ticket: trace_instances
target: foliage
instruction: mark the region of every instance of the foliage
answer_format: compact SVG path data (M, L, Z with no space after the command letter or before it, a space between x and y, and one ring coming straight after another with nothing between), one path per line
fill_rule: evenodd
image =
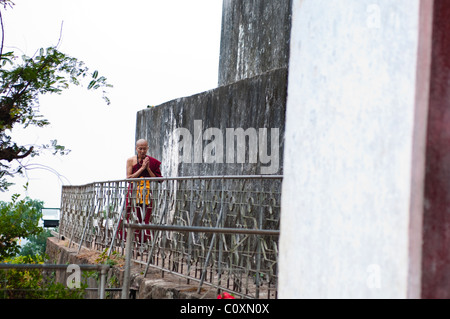
M29 156L36 156L46 149L52 149L54 154L67 154L66 147L57 144L57 140L53 140L50 144L29 146L19 145L11 139L11 131L16 125L25 128L30 126L43 127L49 125L49 121L42 116L39 111L39 97L46 94L60 94L72 84L78 86L86 82L88 90L103 89L103 99L110 105L110 101L106 94L106 88L112 87L104 76L99 76L98 71L90 72L89 68L85 66L84 62L59 51L57 46L42 48L31 57L24 55L19 58L12 52L3 53L3 35L0 50L0 190L5 190L11 184L5 179L24 172L23 167L13 168L11 161L20 160ZM0 6L12 6L12 1L0 0ZM4 36L3 23L0 9L0 19L2 32Z
M38 226L39 221L42 216L41 212L43 205L43 201L33 200L27 197L21 200L17 194L12 196L12 202L0 202L0 261L6 258L16 256L20 251L20 246L17 239L24 238L28 238L32 236L38 235L43 231L41 227Z
M0 273L0 282L2 286L2 299L33 297L36 289L39 289L42 278L41 279L40 271L32 269L30 270L22 270L12 269L7 271L5 270ZM17 264L33 264L40 263L39 260L35 260L30 256L22 257L17 257L7 260L8 263ZM12 292L13 288L17 291Z
M0 271L0 299L80 299L84 298L86 285L82 284L79 288L73 289L69 289L60 283L55 283L53 276L45 275L40 269L11 269ZM7 263L14 264L44 264L43 257L37 256L19 256L7 260Z
M50 230L46 229L44 229L41 233L34 235L32 235L25 239L29 240L28 241L24 246L23 244L20 252L20 256L32 256L37 255L44 256L46 250L47 238L52 236Z
M96 259L95 261L100 264L103 264L111 266L119 265L119 266L123 265L124 259L118 252L114 251L112 252L111 256L108 256L108 250L110 249L105 249Z

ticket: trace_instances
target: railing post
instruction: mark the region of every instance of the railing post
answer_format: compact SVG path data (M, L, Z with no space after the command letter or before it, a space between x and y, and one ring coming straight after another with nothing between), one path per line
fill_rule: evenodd
M203 270L201 276L200 282L198 288L197 293L201 293L201 288L203 284L205 277L207 269L207 265L209 262L214 244L216 237L216 233L213 233L210 246L209 245L209 250L205 261ZM223 212L224 212L223 207L224 194L224 190L222 188L221 199L221 204L220 211L216 224L216 229L220 226L222 218ZM222 181L223 183L223 178Z
M73 239L75 231L76 224L74 222L72 228L72 229L70 237L69 245L67 246L70 248L72 244Z
M146 267L144 273L144 277L148 276L147 275L150 264L153 257L153 253L155 249L157 240L159 237L161 233L161 231L157 231L152 233L152 241L151 239L152 244L150 250L148 254L148 258ZM162 225L166 217L166 211L170 210L168 208L168 206L161 214L158 222L157 223ZM166 187L168 187L168 183L167 182ZM153 215L153 210L152 213Z
M123 224L124 220L125 222L125 217L123 221L122 220L122 218L124 214L123 213L125 210L125 204L124 202L122 206L121 204L119 211L120 211L119 216L119 218L114 228L114 231L113 236L111 240L110 246L108 252L108 257L110 257L113 249L114 244L116 240L117 234L119 230L119 226L121 225L121 220Z
M257 237L256 235L257 241L257 249L256 264L257 262L256 269L255 280L256 290L255 295L257 299L259 299L261 282L260 284L261 258L261 242L262 238L259 234ZM263 202L264 204L263 198L264 194L262 190L263 189L262 185L262 181L260 181L261 185L259 186L261 187L259 195L259 203L260 205L258 223L258 229L262 230L263 220L264 209Z
M105 218L104 233L105 231L104 247L106 248L108 245L108 231L109 225L110 207L111 203L110 199L111 193L110 187L111 187L110 183L106 183L105 186L106 186L106 190L104 190L104 194L106 195L106 203L105 214L106 214Z
M77 254L79 254L82 246L83 244L84 239L86 231L91 219L92 213L93 208L89 207L89 213L86 219L85 225L84 225L82 234L78 249Z
M101 269L101 281L100 286L99 299L105 299L105 290L106 284L107 270L105 266L104 265Z
M67 190L66 189L64 185L62 188L60 206L60 217L58 233L58 240L61 240L63 229L65 230L65 224L64 226L65 220L65 203L64 198L65 200Z
M218 280L217 282L218 286L221 286L222 274L223 248L224 250L224 234L220 234L219 236L218 249L218 258L217 263ZM224 186L225 181L223 178L221 181L222 185L221 204L222 217L220 223L218 223L219 227L224 227L224 222L226 218L225 205L224 198L225 200L225 194L224 196L225 188L225 184ZM219 293L219 291L216 292Z
M125 264L124 277L122 291L122 299L128 299L130 284L131 268L131 264L132 244L134 231L133 228L129 227L128 225L124 225L127 232L126 240L125 257Z

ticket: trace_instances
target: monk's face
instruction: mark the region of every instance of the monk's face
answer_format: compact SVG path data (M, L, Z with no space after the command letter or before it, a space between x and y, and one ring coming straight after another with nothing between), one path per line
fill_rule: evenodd
M149 144L145 142L141 142L136 145L136 151L138 156L141 160L145 158L146 155L149 148L148 145Z

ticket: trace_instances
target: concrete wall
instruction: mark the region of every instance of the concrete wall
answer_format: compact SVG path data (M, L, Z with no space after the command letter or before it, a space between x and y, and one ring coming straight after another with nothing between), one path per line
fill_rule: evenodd
M222 35L219 68L219 86L231 83L258 75L273 69L288 67L289 57L290 25L292 0L223 0Z
M180 176L281 174L283 161L285 112L287 84L287 68L276 70L209 91L167 102L156 107L140 111L137 115L137 124L136 139L145 138L149 141L151 155L162 160L162 172L164 176ZM254 129L256 140L245 139L245 149L240 148L237 138L233 137L234 146L227 137L227 128L235 131L240 128L244 131ZM256 164L249 157L249 150L257 150ZM244 163L240 163L237 157L238 152L245 153ZM231 148L234 152L234 157L228 157L227 152ZM214 128L216 136L207 136ZM259 135L266 129L267 135ZM213 146L217 146L216 150L208 150ZM187 153L189 146L191 151Z
M403 298L420 296L421 217L422 211L425 134L429 75L432 1L408 0L380 0L375 2L366 0L305 0L294 1L293 8L287 113L286 117L284 177L282 200L279 282L279 298Z
M164 176L229 175L282 174L284 143L284 129L287 92L287 68L289 53L291 6L291 0L224 0L219 73L219 87L213 90L166 102L161 105L138 112L137 119L136 139L148 138L150 149L149 153L162 161L162 172ZM234 148L227 138L227 129L242 130L252 137L246 137L245 146L239 147L239 141L236 136ZM186 143L192 145L190 153L186 151ZM242 160L238 158L238 154L246 157Z

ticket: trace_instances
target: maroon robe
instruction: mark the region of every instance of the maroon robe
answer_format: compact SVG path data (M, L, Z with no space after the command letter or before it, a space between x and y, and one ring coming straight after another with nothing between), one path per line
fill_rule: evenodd
M140 205L132 206L129 201L129 197L132 193L133 189L133 183L129 183L128 190L126 197L126 219L128 223L129 221L131 211L136 211L136 215L140 223L149 224L151 219L152 209L152 203L151 198L149 202L146 200L146 206L144 220L142 220L142 216L141 211L144 208ZM146 156L150 159L149 163L149 167L156 177L162 177L160 169L161 162L154 158L149 156ZM132 175L136 172L141 168L142 164L138 162L132 167ZM144 170L138 178L150 178L151 176L148 170ZM144 230L144 241L150 240L151 236L151 232L148 230ZM136 240L141 242L141 231L137 230L135 232ZM122 235L121 222L119 225L119 237L123 236ZM144 187L144 183L141 181L141 187ZM146 199L149 198L151 194L147 194ZM139 204L143 204L143 201ZM126 237L126 231L125 234Z
M151 170L155 175L157 177L162 177L160 170L160 168L161 162L154 158L149 156L147 156L149 159L150 160L149 165ZM132 174L133 174L138 171L141 167L142 166L140 162L138 161L136 165L133 166L132 170ZM147 178L151 177L148 171L149 170L144 170L143 173L137 178Z

